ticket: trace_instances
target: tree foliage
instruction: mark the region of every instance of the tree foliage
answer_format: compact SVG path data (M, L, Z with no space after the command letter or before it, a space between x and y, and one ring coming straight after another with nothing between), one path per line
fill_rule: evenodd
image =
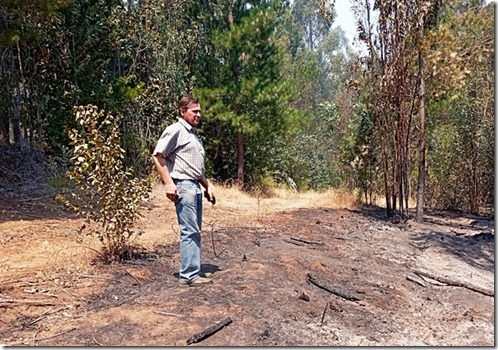
M492 132L494 125L494 82L493 5L484 6L483 2L454 1L447 10L440 26L428 35L426 46L430 53L428 75L429 93L432 97L431 113L437 117L432 120L429 141L430 146L428 154L429 170L429 188L428 199L433 207L444 208L453 208L478 213L481 205L494 202L494 173L493 169L495 140ZM441 45L436 38L445 35L448 39L445 45Z
M263 1L251 11L244 10L247 4L239 3L237 8L229 6L223 9L227 24L213 28L211 32L213 51L211 55L218 64L212 71L214 76L206 77L206 81L200 83L196 90L204 105L204 115L208 121L220 122L235 139L229 144L217 147L229 148L226 152L230 152L237 161L237 168L228 173L240 183L254 183L260 174L274 170L269 157L271 150L275 148L275 139L280 138L295 126L298 115L290 104L297 94L296 86L282 75L282 56L274 37L274 29L278 21L279 7L275 8L272 3ZM214 155L223 154L223 150Z
M207 175L219 181L237 181L247 187L284 183L299 190L344 187L358 192L367 204L379 203L382 196L390 214L405 213L425 184L425 205L431 208L457 208L476 212L494 200L494 114L493 5L480 0L454 0L352 1L358 21L358 38L367 45L367 52L352 52L342 30L333 26L336 15L334 1L220 0L206 1L44 0L36 1L0 0L0 146L20 155L44 152L49 164L70 164L71 142L65 130L80 127L70 113L74 106L93 104L121 118L113 120L119 132L123 166L144 178L153 170L149 155L163 129L177 118L176 105L181 94L194 94L201 98L203 120L199 131L208 152ZM15 173L14 167L3 174Z

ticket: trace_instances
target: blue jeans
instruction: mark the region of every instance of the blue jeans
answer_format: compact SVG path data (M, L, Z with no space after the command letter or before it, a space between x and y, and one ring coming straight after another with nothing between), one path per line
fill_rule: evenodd
M179 278L180 282L191 282L199 277L201 266L201 238L202 216L202 192L198 181L182 180L175 180L179 196L175 203L176 210L180 232L180 265Z

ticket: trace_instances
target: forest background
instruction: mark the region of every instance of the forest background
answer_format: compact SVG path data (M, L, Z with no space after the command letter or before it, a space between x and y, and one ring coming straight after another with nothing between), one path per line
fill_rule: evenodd
M179 96L189 93L200 98L204 116L199 133L206 147L208 177L219 183L233 183L267 196L275 186L287 186L296 191L338 189L356 193L363 203L385 205L388 216L406 216L408 207L417 206L416 216L421 220L424 208L458 210L483 214L494 205L494 4L473 0L416 0L350 1L356 19L357 35L367 51L353 51L341 28L333 27L336 16L334 1L318 0L273 1L217 0L204 1L184 0L154 1L147 0L0 0L0 192L22 191L39 184L56 193L71 191L75 186L65 173L87 162L74 157L78 145L69 130L91 133L103 132L107 124L115 126L112 138L94 143L96 153L108 155L105 150L119 149L117 169L139 179L154 177L151 153L163 129L177 119L176 106ZM77 108L91 118L77 119ZM104 115L112 115L114 119L99 124Z

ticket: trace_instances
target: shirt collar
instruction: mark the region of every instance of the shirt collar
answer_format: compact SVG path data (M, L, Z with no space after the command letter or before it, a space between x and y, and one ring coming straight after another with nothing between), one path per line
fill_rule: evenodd
M197 128L196 128L192 126L182 118L179 118L180 125L181 123L187 130L191 131L196 134L197 132Z

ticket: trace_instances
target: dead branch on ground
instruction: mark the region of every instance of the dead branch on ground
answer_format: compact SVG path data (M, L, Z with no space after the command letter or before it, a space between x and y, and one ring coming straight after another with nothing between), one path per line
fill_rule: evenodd
M121 270L133 278L137 283L140 288L141 286L141 284L137 277L133 275L128 271L126 270Z
M219 254L217 254L215 246L214 235L214 224L210 224L211 226L211 240L213 251L216 259L217 258L219 257Z
M426 277L451 286L463 287L488 296L494 296L494 290L489 290L485 288L474 286L465 282L459 281L454 280L446 277L436 276L427 272L419 270L413 270L414 273L422 277Z
M307 244L324 245L324 243L319 241L313 241L307 240L300 238L290 237L290 239L295 241L302 242Z
M168 312L158 311L156 311L154 312L160 315L168 316L183 317L183 315L179 314L172 313Z
M0 299L0 306L6 307L9 306L8 304L26 304L34 306L52 306L59 305L62 303L55 303L51 301L42 300L30 299ZM8 305L1 305L3 304L7 304Z
M95 343L99 346L106 346L98 341L97 340L95 336L92 336L93 339Z
M68 308L67 306L63 306L65 307L61 307L55 310L47 310L44 312L43 312L41 316L32 321L25 325L28 326L29 326L38 322L44 318L52 314L59 312Z
M329 302L327 302L323 311L321 319L321 324L323 324L325 315L326 313L326 311L329 307Z
M73 327L69 329L51 336L36 339L35 337L32 341L33 342L37 342L41 341L55 338L65 334L73 331L77 329L76 327ZM25 343L27 341L19 341L17 342L16 342L8 344L10 346L21 345Z
M40 341L45 340L52 339L60 336L73 331L77 329L77 327L73 327L69 329L64 331L51 336L36 339L36 341Z
M215 231L215 223L211 223L207 222L207 224L211 226L211 242L213 250L213 252L215 256L215 258L219 258L221 255L226 249L224 249L219 253L217 253L215 245L214 233ZM219 230L218 232L220 232Z
M423 287L427 287L426 286L425 282L422 281L414 278L410 276L406 276L406 279L419 285Z
M66 247L69 248L75 248L73 247L80 248L84 248L93 251L99 255L104 261L105 259L105 258L104 254L96 249L93 248L82 244L78 244L80 245L71 245Z
M199 333L194 335L187 340L187 344L189 345L193 343L197 343L203 340L212 335L231 323L232 323L232 321L230 317L229 317L219 322L203 331Z
M283 241L299 246L304 246L304 244L299 242L288 239L285 239L284 237Z
M116 278L112 277L102 276L85 274L75 273L73 274L75 275L82 278L98 279L105 280L110 280L120 282L120 280Z
M308 273L307 276L307 281L312 284L333 294L350 301L357 301L361 300L361 299L355 296L351 295L332 286L331 286L325 282L320 281L313 277Z

